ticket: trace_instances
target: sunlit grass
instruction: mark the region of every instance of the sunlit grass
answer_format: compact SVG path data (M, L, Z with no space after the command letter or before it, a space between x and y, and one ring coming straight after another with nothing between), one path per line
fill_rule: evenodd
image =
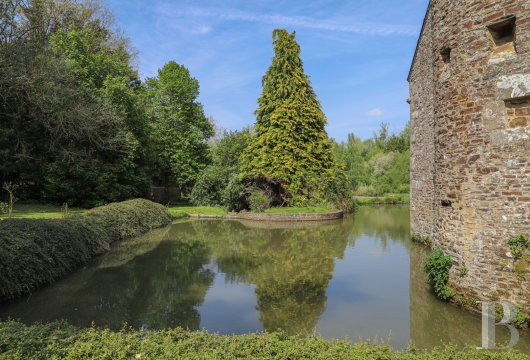
M283 214L304 213L320 213L333 212L338 210L333 208L324 206L315 206L313 207L276 207L268 209L264 211L265 213L276 214Z
M228 211L224 208L220 207L208 206L175 206L167 208L173 217L178 218L187 216L191 214L206 215L228 215Z
M62 206L58 205L42 204L27 203L23 204L19 204L15 203L12 215L12 217L17 218L32 218L39 219L62 218L64 214ZM83 214L87 210L79 208L68 208L68 216ZM7 214L0 215L0 219L8 218Z
M356 196L355 199L358 205L382 205L403 204L408 204L410 201L410 194L388 194L383 196Z

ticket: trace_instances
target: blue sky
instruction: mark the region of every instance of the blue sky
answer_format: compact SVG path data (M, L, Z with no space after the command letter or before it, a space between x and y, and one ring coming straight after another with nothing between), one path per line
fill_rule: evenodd
M261 79L272 59L272 30L278 27L296 32L301 47L305 70L309 76L328 120L327 130L329 135L339 141L345 140L348 133L354 133L362 138L369 138L382 122L388 123L393 132L403 128L409 117L407 76L428 0L329 1L293 0L289 1L241 0L230 1L206 0L185 1L103 0L115 15L117 24L131 40L133 46L138 52L137 64L142 77L155 76L158 69L171 60L185 65L201 85L200 99L208 116L214 117L219 125L227 129L236 130L253 123L257 99L261 91Z

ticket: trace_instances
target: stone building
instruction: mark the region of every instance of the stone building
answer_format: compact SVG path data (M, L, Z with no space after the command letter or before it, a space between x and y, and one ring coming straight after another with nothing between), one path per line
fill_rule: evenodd
M521 262L514 259L507 244L510 237L522 233L530 233L530 0L431 0L409 76L411 115L411 230L414 235L432 238L435 246L439 246L455 260L450 276L450 284L459 291L479 300L506 300L530 311L530 279L527 266L521 268Z

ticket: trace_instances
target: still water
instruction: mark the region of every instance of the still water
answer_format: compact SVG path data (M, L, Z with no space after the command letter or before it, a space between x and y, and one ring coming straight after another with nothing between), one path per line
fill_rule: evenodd
M110 252L68 277L17 302L0 306L0 319L15 318L27 323L42 322L64 319L77 326L86 327L94 323L98 326L120 329L124 323L141 329L159 329L179 326L193 330L202 329L225 334L239 334L248 332L282 330L290 334L317 334L327 338L376 339L386 340L396 348L404 348L412 341L418 348L429 348L448 342L458 345L481 346L481 321L479 317L437 300L428 289L423 272L424 250L409 240L409 207L363 207L356 214L337 221L318 223L274 223L198 220L180 222L138 238L117 244ZM530 354L530 337L526 333L522 335L517 348ZM499 339L506 338L507 331L499 327Z

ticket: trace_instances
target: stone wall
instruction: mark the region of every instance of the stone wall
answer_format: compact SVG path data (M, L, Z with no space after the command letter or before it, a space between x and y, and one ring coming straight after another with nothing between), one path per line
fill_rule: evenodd
M530 0L432 0L409 79L410 85L412 143L411 176L411 208L412 230L414 234L429 237L456 261L451 274L451 284L459 290L479 299L509 301L530 310L530 283L516 274L507 241L513 235L530 232ZM468 271L468 276L460 277L460 270L465 267ZM515 35L512 40L508 35L512 23Z

